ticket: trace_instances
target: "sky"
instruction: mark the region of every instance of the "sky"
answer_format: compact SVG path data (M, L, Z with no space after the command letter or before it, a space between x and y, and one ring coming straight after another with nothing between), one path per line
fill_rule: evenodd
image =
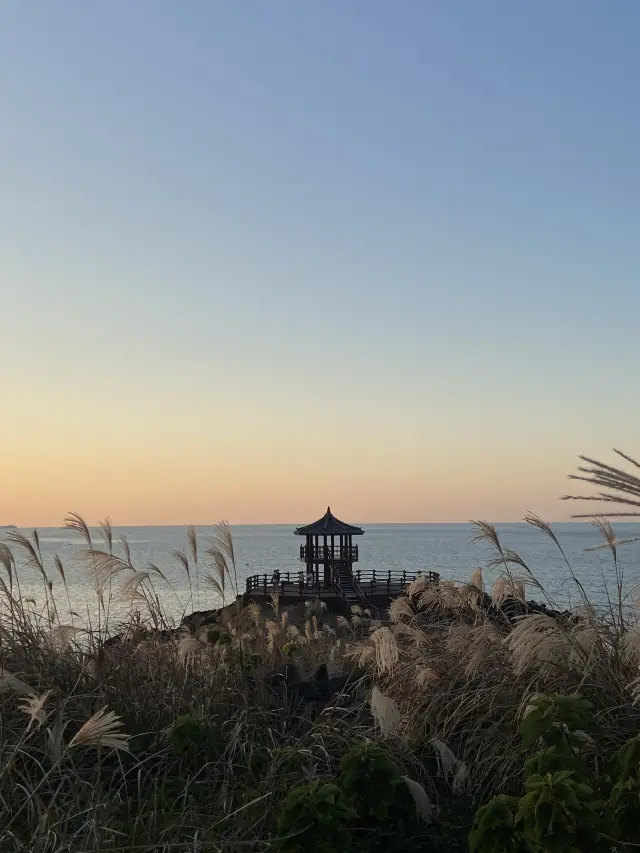
M322 0L137 0L5 0L0 7L0 400L0 524L57 525L69 510L123 524L310 522L330 506L348 522L514 521L530 509L553 521L568 518L573 506L559 501L580 452L610 460L613 446L638 455L638 321L640 305L640 112L638 107L640 5L630 0L539 0L532 4L503 0Z

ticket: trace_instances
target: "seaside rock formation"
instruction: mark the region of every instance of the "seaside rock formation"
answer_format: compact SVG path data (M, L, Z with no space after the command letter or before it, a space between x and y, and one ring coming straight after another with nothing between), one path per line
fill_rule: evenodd
M200 628L209 625L217 624L221 609L211 609L213 610L195 611L183 617L180 626L187 629L190 633L194 633Z
M341 675L330 677L328 667L326 663L321 664L310 679L302 679L294 663L288 663L283 667L268 674L263 678L263 683L275 692L285 697L296 706L302 703L327 703L340 694L349 692L349 687L355 687L355 681L352 675Z
M543 614L558 620L576 620L577 616L568 610L561 611L550 608L545 603L541 603L531 600L527 601L511 596L505 598L499 603L495 602L490 595L483 591L474 589L475 608L484 612L488 619L498 626L503 627L512 627L518 619L525 615L536 614ZM421 611L420 594L415 594L411 600L417 610ZM450 609L443 601L437 608Z

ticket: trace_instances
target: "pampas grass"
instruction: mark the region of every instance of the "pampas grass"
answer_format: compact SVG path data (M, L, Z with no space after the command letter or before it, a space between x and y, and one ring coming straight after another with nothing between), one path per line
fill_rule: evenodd
M60 619L48 576L63 579L62 561L43 562L38 534L5 544L0 551L0 848L22 853L96 853L108 850L193 849L195 835L202 850L224 849L230 853L270 844L273 811L261 801L279 802L303 779L281 759L287 750L306 757L304 770L317 779L336 773L340 758L354 741L380 736L386 717L376 723L366 706L371 683L349 709L324 702L321 715L311 714L290 694L266 689L267 674L288 664L309 678L325 663L331 679L355 668L361 653L337 641L325 610L314 601L306 642L304 622L295 623L295 608L266 624L258 605L230 615L225 625L176 627L162 609L156 585L169 586L156 566L135 567L127 541L118 541L109 522L96 535L80 517L72 517L68 527L82 538L75 556L85 561L88 572L87 596L96 595L96 624ZM195 595L208 571L223 594L235 585L235 552L228 528L223 526L208 553L189 528L186 549L175 556ZM44 608L20 592L20 568L37 560L46 595ZM181 721L187 736L197 738L180 753L172 733ZM389 742L404 764L405 746L393 739ZM249 778L249 767L260 758L260 776ZM118 607L120 624L108 616L114 602ZM246 792L252 785L259 792L247 802ZM190 603L177 601L181 610Z
M471 640L472 630L471 626L463 623L450 625L446 633L445 645L447 652L455 656L467 656Z
M374 631L371 635L370 639L375 650L376 660L376 666L378 673L383 674L388 673L392 671L399 658L398 645L394 634L388 627L381 627Z
M358 660L359 666L363 667L369 665L375 664L377 655L375 647L366 645L361 648L358 654Z
M508 601L524 597L524 582L539 591L532 569L502 543L494 527L484 523L479 531L493 549L489 565L502 573L492 588L493 607L483 593L485 579L475 572L469 584L415 580L388 613L372 615L356 604L348 618L327 614L318 601L311 601L304 615L294 606L267 620L257 604L238 612L228 607L226 624L171 630L155 587L167 580L151 566L134 567L127 542L117 542L110 524L97 535L77 517L71 520L101 599L102 622L95 626L58 618L55 598L47 582L47 603L42 609L20 594L20 567L7 543L0 551L0 717L0 825L21 836L19 853L94 853L111 849L222 849L232 853L272 843L274 805L304 779L332 779L341 757L355 741L382 739L397 761L421 820L429 821L433 806L461 796L477 802L489 794L518 790L522 763L516 726L534 693L582 693L593 701L606 750L640 728L640 628L631 609L597 610L585 597L571 616L528 613L519 605L512 610L523 617L506 619ZM178 561L196 597L208 572L221 599L237 584L236 553L228 526L222 525L207 550L190 527ZM321 703L302 701L296 692L299 678L311 679L322 663L331 678L349 674L358 688ZM58 567L43 563L38 534L11 544L28 561L38 560L46 577L64 579ZM111 599L136 605L118 628L119 642L110 642L108 613ZM604 524L598 528L614 561L620 562L620 539ZM550 527L532 515L527 522L560 545ZM284 755L304 756L303 771L288 771ZM0 850L9 838L0 827ZM186 744L175 737L181 725Z
M569 475L571 480L585 482L600 489L605 489L596 494L586 495L564 495L563 500L593 501L626 508L621 511L607 511L608 517L631 517L640 515L640 477L615 466L611 466L586 456L579 456L583 464L579 466L577 475ZM640 464L635 459L619 450L614 449L614 453L632 465L636 469L640 469ZM599 513L581 513L573 516L577 518L591 518Z
M202 651L203 645L199 640L194 637L186 636L180 642L177 651L177 658L180 664L187 666L186 665L193 660L194 655Z
M396 637L402 636L411 638L415 646L418 648L428 642L428 636L420 629L404 623L399 623L392 625L391 630Z
M94 714L79 730L69 743L69 749L84 746L100 746L119 751L129 751L128 736L121 731L122 723L118 716L113 712L103 708Z
M405 619L411 621L415 614L409 597L401 596L393 601L390 606L389 615L391 622L399 622Z
M417 686L424 689L437 682L440 678L439 673L431 667L427 666L418 666L417 669L415 679Z
M385 737L391 734L400 720L400 713L396 704L393 700L382 693L377 686L374 686L371 696L370 703L372 713L382 736Z
M73 638L82 630L72 625L57 625L52 628L48 636L52 648L59 650L66 650L70 648Z
M43 724L46 718L44 707L52 692L50 689L39 695L30 695L23 698L19 705L20 709L27 715L29 719L28 726L30 727L35 724L39 727Z
M418 597L433 585L433 582L429 580L427 576L420 573L414 580L410 582L407 588L407 594L409 598Z
M452 750L448 746L447 744L437 738L433 738L430 742L436 756L439 771L443 776L448 777L452 776L456 771L458 765L458 761Z
M508 591L507 579L503 577L498 577L495 582L492 588L491 596L494 603L500 605L508 595L509 589Z
M514 671L517 675L521 675L534 664L545 672L554 666L564 666L569 658L572 650L572 646L567 632L552 617L542 614L533 614L519 619L515 627L507 637L505 643L512 656Z
M478 567L473 573L471 577L471 585L478 589L479 591L484 592L485 587L483 578L482 569Z
M581 593L578 607L572 614L527 613L513 607L509 618L500 609L515 598L526 604L524 584L534 586L545 600L553 604L524 560L502 544L492 525L483 525L482 536L498 554L489 565L503 569L492 590L493 607L488 605L476 583L459 585L443 580L429 587L421 585L410 600L413 609L410 624L404 620L379 625L375 632L387 628L393 634L396 645L392 663L379 654L384 633L374 645L371 638L360 646L359 665L367 666L384 696L395 701L402 721L395 733L411 743L422 744L432 739L450 746L456 757L455 770L447 776L457 795L469 791L491 793L512 791L521 774L520 743L517 734L518 720L531 693L582 693L592 700L611 749L640 727L640 679L637 674L640 663L640 627L632 611L610 606L608 613L593 606ZM550 526L533 515L525 519L562 549ZM613 560L619 560L616 536L604 523L597 530L608 537ZM406 613L404 600L396 607L400 614ZM568 574L582 589L572 568Z
M425 824L429 824L432 819L434 809L424 788L420 783L406 776L401 778L407 787L415 803L417 816L420 821Z
M463 793L469 784L469 771L465 762L462 761L458 763L452 783L452 790L455 794L460 795Z

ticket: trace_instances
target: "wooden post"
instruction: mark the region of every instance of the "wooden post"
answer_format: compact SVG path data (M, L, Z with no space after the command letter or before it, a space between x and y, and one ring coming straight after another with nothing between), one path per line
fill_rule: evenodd
M329 559L327 543L328 539L326 533L323 538L323 558L324 562L323 575L324 575L323 582L324 586L327 587L329 586L329 581L331 566Z

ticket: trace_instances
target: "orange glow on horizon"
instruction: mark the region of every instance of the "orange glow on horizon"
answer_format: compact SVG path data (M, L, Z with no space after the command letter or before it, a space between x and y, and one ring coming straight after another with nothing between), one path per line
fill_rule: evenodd
M212 524L223 518L235 524L298 524L316 520L330 503L336 514L347 521L367 523L428 523L465 522L472 518L487 518L494 521L518 521L530 509L553 521L568 519L571 508L557 499L565 488L564 479L553 471L519 471L516 477L506 469L489 479L482 467L447 470L445 459L412 467L399 465L391 472L384 465L350 464L348 477L341 477L344 459L327 468L321 463L299 467L287 458L272 457L267 459L247 453L243 459L203 460L184 455L166 459L76 455L32 456L26 461L13 457L4 460L4 481L0 504L0 523L24 526L59 526L68 511L77 511L91 524L109 515L117 525Z

